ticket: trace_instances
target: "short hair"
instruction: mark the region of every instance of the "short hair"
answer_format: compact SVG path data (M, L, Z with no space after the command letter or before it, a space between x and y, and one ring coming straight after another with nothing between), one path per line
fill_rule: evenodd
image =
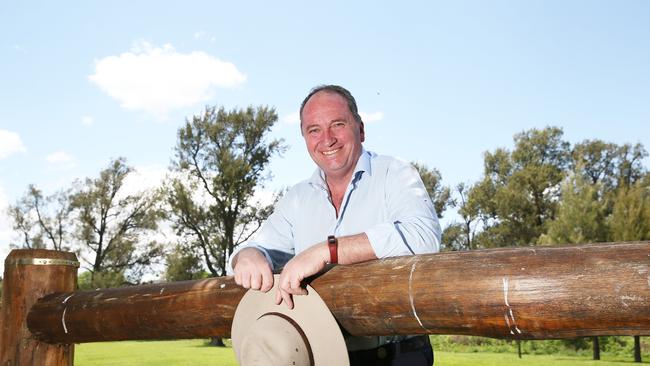
M306 104L310 98L314 95L319 92L325 92L337 94L344 98L346 100L349 110L357 123L361 124L362 122L361 116L359 114L355 98L352 95L347 89L338 85L328 84L330 85L320 85L313 88L305 98L301 104L299 114L300 120L300 124L302 127L302 116L303 110Z

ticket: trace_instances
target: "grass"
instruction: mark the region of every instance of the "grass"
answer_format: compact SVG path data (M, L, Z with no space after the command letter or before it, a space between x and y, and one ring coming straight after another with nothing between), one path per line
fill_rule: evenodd
M631 359L624 360L618 359L613 359L603 356L600 361L595 361L587 357L561 356L563 355L523 355L520 360L516 354L502 353L463 353L441 352L435 352L435 365L450 366L468 365L479 366L545 366L549 365L566 366L604 366L625 365L630 366L639 364L633 363Z
M104 366L113 365L117 366L154 365L176 365L199 366L206 365L237 366L232 349L206 346L206 340L178 340L176 341L130 341L80 344L75 347L75 366ZM632 366L637 364L632 362L631 357L625 358L603 355L602 361L594 361L587 357L555 355L525 355L520 359L513 353L472 352L468 353L435 351L436 365L449 366L465 365L488 366L506 366L510 365L525 366L542 366L550 365L567 366L571 365L586 366L606 366L623 365Z
M120 366L143 366L154 365L201 366L206 365L237 366L232 348L227 348L206 346L206 340L193 340L159 341L129 341L79 344L75 348L75 366L107 366L111 365Z

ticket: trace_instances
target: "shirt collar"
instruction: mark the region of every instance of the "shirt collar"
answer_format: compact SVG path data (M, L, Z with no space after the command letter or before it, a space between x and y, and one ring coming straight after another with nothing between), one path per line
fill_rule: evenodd
M363 172L367 172L371 176L371 165L370 158L371 154L362 147L361 154L357 162L352 178L352 184L359 179ZM308 181L312 186L319 188L326 191L328 190L327 186L325 182L325 176L323 171L318 166Z

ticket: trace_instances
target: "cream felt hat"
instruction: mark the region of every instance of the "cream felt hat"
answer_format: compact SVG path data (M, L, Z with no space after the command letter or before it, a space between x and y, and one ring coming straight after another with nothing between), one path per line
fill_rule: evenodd
M277 365L304 366L350 366L345 342L339 326L325 303L312 287L307 286L308 296L293 296L294 308L289 310L285 304L275 305L275 297L279 275L274 275L274 288L266 293L260 291L250 290L244 295L235 312L231 331L232 343L238 363L243 366L273 366Z

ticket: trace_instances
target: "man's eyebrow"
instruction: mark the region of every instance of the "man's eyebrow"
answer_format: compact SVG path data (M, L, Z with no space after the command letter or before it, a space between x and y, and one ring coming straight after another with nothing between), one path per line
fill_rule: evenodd
M313 123L309 124L305 124L303 125L303 129L306 130L310 128L316 126L316 127L320 126L316 123Z
M337 118L332 120L331 119L330 124L338 122L346 122L347 124L348 120L344 118Z

